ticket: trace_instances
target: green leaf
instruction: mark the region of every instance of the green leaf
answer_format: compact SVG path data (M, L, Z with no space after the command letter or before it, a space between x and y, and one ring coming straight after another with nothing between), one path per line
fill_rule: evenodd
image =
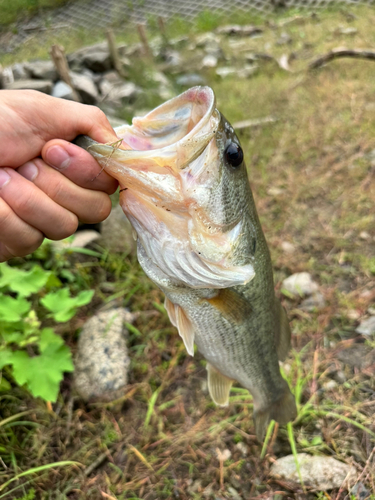
M51 273L43 270L42 268L36 265L29 271L25 271L16 268L10 267L5 263L0 264L1 277L0 278L0 287L8 286L10 290L16 293L21 297L27 297L34 293L36 293L44 287Z
M90 302L93 296L94 292L93 290L80 292L77 297L70 297L69 288L63 288L63 289L47 294L41 301L42 305L51 312L55 320L61 322L65 322L72 318L76 312L77 308Z
M28 301L22 298L13 298L6 295L0 294L0 320L4 320L8 322L15 322L20 321L23 315L27 313L30 309L31 305Z
M41 331L40 352L39 356L29 357L26 352L20 351L13 353L12 365L13 367L13 375L17 383L21 385L26 384L28 388L34 397L40 397L47 401L55 402L57 398L60 383L63 377L63 372L70 372L74 369L69 348L64 344L63 340L50 329L46 328Z
M5 366L6 366L12 363L13 355L14 353L9 349L5 349L0 351L0 370Z

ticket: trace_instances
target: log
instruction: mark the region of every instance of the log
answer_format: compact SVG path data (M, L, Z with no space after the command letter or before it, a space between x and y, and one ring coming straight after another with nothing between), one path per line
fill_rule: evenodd
M351 58L373 60L375 61L375 51L371 50L355 49L337 48L317 58L311 62L308 66L308 70L312 70L318 68L327 63L335 59L349 57L347 58Z

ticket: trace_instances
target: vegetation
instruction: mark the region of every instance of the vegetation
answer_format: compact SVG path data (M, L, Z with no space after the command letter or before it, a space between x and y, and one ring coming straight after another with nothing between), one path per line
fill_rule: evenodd
M207 393L205 364L199 354L189 358L163 307L163 296L141 272L134 255L110 253L99 247L89 254L57 253L48 244L29 258L15 260L2 269L42 275L40 267L53 273L74 298L88 289L95 289L93 301L65 323L55 326L40 298L54 292L47 281L26 296L43 328L54 328L74 353L80 326L101 304L125 306L141 313L135 325L128 329L131 358L130 383L122 397L111 403L85 404L74 396L71 375L65 377L55 404L47 404L16 385L16 378L9 368L2 373L10 386L1 386L0 452L4 467L0 472L0 498L33 499L194 499L265 498L353 499L357 496L344 489L322 493L290 482L270 480L269 469L275 458L294 452L305 452L335 457L356 467L359 480L375 500L375 421L374 339L362 337L354 331L359 321L374 306L375 292L374 240L375 236L375 133L374 62L341 59L313 72L306 71L307 64L316 56L342 44L357 48L375 47L374 11L365 7L323 12L313 15L286 12L264 28L263 36L245 41L229 38L222 47L232 64L242 68L249 54L270 52L276 59L293 52L292 72L283 70L273 61L258 60L259 70L252 78L244 81L235 76L221 79L209 68L201 73L215 90L219 108L231 122L273 116L278 121L238 132L246 155L252 188L273 259L276 288L280 296L281 281L293 272L310 271L325 297L325 306L318 310L302 310L299 300L283 296L293 329L292 350L283 370L295 394L300 414L288 428L270 427L264 447L256 440L252 424L252 402L247 390L233 386L229 408L215 408ZM195 71L201 59L186 46L182 51L185 71ZM12 288L9 296L18 301L26 293ZM291 43L278 44L283 31L291 37ZM212 29L216 24L210 18L200 29ZM350 26L358 30L349 35L341 28ZM163 67L157 62L142 62L152 68ZM25 48L12 58L25 58ZM135 106L146 106L148 101L138 101ZM42 338L31 346L37 350Z

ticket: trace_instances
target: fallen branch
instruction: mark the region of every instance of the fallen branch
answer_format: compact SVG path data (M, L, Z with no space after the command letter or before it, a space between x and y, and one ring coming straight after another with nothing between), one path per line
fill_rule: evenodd
M309 64L308 69L309 70L315 69L335 59L347 57L352 58L374 60L375 62L375 51L370 50L352 49L341 48L337 48L319 57L313 61Z

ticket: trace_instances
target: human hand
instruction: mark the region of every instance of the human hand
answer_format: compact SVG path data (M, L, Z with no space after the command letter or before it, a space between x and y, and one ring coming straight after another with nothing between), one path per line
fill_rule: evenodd
M9 91L1 90L0 95L0 112L1 116L0 129L0 178L0 262L15 256L24 256L38 248L45 236L51 239L62 239L74 233L80 220L89 223L95 223L103 220L110 214L111 202L108 195L114 192L117 186L117 181L101 171L99 166L89 153L68 142L80 134L88 135L98 142L115 142L117 138L104 114L97 108L55 98L33 91Z

